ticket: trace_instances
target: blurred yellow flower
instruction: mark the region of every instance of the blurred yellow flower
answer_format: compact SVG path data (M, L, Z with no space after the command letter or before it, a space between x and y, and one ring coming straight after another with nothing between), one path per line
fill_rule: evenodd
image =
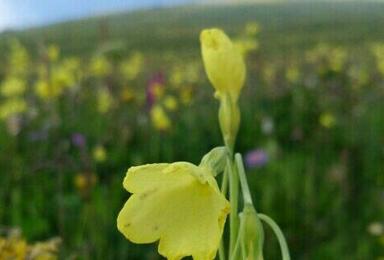
M180 99L182 104L187 105L191 103L193 96L193 88L189 86L183 86L180 90Z
M144 62L144 58L142 53L137 51L132 54L128 59L122 62L120 66L120 70L125 79L130 80L132 80L136 78L142 69Z
M111 69L111 65L108 61L104 56L95 56L91 61L89 65L91 75L101 77L103 77L109 74L112 68Z
M164 91L165 87L161 83L157 83L157 82L152 85L152 92L155 98L155 99L159 99L160 98L164 95Z
M162 107L158 105L154 105L156 106L153 106L150 112L150 116L152 123L155 128L159 130L164 131L168 130L171 126L171 122L168 116Z
M57 255L59 247L61 240L58 238L54 238L47 241L35 243L35 244L28 245L26 241L21 237L20 232L16 230L7 237L0 237L0 259L8 260L21 260L25 259L38 260L54 260L58 259Z
M229 93L233 103L237 101L245 80L245 66L243 58L239 50L234 45L228 37L222 30L214 28L215 29L206 29L201 32L200 37L203 61L207 75L216 92L219 97Z
M175 97L170 95L165 97L163 103L166 109L170 110L171 111L175 111L177 108L178 107L178 103Z
M286 73L285 75L287 80L291 83L295 83L299 80L300 74L300 72L297 66L293 65L292 65L287 68Z
M111 108L114 102L113 98L111 94L108 89L104 88L102 88L98 90L97 95L97 105L98 111L102 114L107 113Z
M121 92L121 98L124 102L128 102L132 101L135 97L135 92L132 88L128 87L124 87Z
M93 173L89 173L85 172L87 173L79 173L75 175L74 180L74 185L78 191L83 192L84 192L95 185L96 185L97 181L97 176Z
M214 259L220 242L226 217L229 212L229 203L220 191L214 178L208 168L196 166L186 162L177 162L170 164L162 163L131 167L128 171L123 183L124 188L132 194L117 217L117 226L119 230L126 238L135 243L151 243L159 240L158 252L168 259L176 260L190 255L196 260L205 260Z
M26 82L22 79L14 77L10 77L5 79L0 88L0 93L5 97L12 97L16 96L21 95L25 92L26 88Z
M333 114L326 112L321 114L320 117L319 121L322 126L326 128L331 128L335 125L336 121L336 119Z
M18 40L15 39L10 41L10 50L7 62L8 62L8 67L9 73L15 76L25 76L26 73L28 73L30 59L29 61L29 55L26 49Z
M177 65L173 67L170 73L170 77L169 79L170 83L172 86L177 87L183 82L183 75L181 67L177 64Z
M250 22L246 24L245 29L245 33L250 36L254 36L260 31L260 27L258 23L256 22Z
M44 100L50 100L59 96L60 96L63 91L63 89L60 85L56 84L49 84L48 80L40 79L35 83L35 91L38 97L39 97Z
M235 46L239 49L241 54L245 57L252 51L254 51L258 49L259 45L257 39L245 38L241 38L235 41Z
M19 114L25 112L27 108L27 104L24 99L17 97L13 98L10 98L1 103L0 108L0 119L5 119L11 116Z
M56 45L50 45L47 49L47 55L49 60L52 61L57 61L59 57L60 51L59 47Z
M27 255L28 249L27 244L25 240L20 238L11 238L7 239L0 237L0 259L16 259L18 260L25 259Z
M377 67L379 72L384 75L384 43L377 43L372 46L372 51L376 59L376 61Z
M107 157L107 153L104 147L105 146L100 145L96 145L98 146L94 147L92 154L95 161L98 162L103 162L105 161Z

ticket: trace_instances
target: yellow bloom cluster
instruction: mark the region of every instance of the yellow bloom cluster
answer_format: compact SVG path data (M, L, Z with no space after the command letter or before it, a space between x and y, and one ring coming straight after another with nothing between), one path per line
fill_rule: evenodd
M63 94L65 90L69 89L73 89L80 80L81 77L80 72L80 61L75 58L67 58L59 62L59 51L58 47L54 46L50 46L47 51L50 63L46 64L47 63L41 64L38 68L38 77L36 81L34 86L36 95L44 101L48 101L57 98Z
M24 98L24 94L26 90L26 78L28 71L29 60L29 56L25 48L16 40L12 40L10 43L10 51L6 62L8 71L6 76L2 83L0 81L0 99L3 99L0 106L0 119L8 119L13 116L16 116L26 111L27 104Z
M142 53L140 52L134 52L129 58L123 61L120 65L120 70L123 76L126 80L132 80L136 78L141 71L144 64L144 57Z
M33 244L29 244L22 238L18 232L15 232L15 234L12 234L8 237L0 237L0 258L5 260L10 259L21 260L25 259L36 260L53 260L58 259L57 253L61 242L60 238L54 238L44 242L40 242Z
M338 47L332 47L328 45L323 43L318 45L317 47L311 50L306 53L306 59L311 63L318 65L318 69L321 74L326 70L329 69L335 72L340 72L344 67L346 63L347 59L347 53L345 49Z

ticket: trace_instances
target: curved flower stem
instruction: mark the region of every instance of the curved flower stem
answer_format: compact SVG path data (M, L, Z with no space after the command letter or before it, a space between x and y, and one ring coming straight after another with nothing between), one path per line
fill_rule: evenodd
M282 257L283 260L290 260L290 256L289 251L286 240L281 230L274 220L269 217L269 216L259 213L258 215L261 220L262 220L270 226L274 232L278 240L280 246Z
M231 210L230 215L230 227L229 258L231 258L232 257L237 237L238 229L238 191L239 193L238 186L238 177L236 171L233 166L234 166L233 161L229 159L233 157L231 155L231 157L227 159L227 165L229 181L229 187L230 191L229 193Z
M246 176L245 172L242 158L241 154L237 153L235 156L235 161L237 168L238 176L240 180L241 188L243 196L244 204L248 204L253 205L252 199Z

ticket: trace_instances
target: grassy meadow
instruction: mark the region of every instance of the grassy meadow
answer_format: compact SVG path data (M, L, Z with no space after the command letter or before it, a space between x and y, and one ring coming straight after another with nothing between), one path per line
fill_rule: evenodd
M243 154L256 208L274 218L286 235L293 259L383 259L384 250L384 3L329 3L262 4L217 6L186 6L167 9L144 10L100 16L30 29L3 32L0 37L0 259L2 242L8 236L15 240L14 250L20 252L40 241L59 244L59 259L159 259L155 245L136 245L128 242L116 228L116 216L129 196L121 185L128 167L146 163L184 161L199 163L203 154L222 143L217 117L218 104L204 71L200 53L199 34L203 28L220 27L238 44L247 59L247 82L240 98L242 118L236 149ZM266 234L265 259L279 259L278 244L270 231Z

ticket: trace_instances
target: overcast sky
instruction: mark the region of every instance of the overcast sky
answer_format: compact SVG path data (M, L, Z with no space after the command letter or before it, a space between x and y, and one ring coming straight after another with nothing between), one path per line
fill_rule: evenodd
M116 11L130 10L149 7L163 7L187 3L198 2L195 0L0 0L0 31L9 28L20 28L56 22L88 16Z

